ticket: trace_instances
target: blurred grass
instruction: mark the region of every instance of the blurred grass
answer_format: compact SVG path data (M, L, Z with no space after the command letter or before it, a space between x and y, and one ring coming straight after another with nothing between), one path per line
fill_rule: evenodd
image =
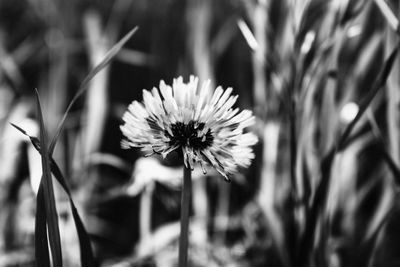
M215 85L232 86L239 97L239 106L254 109L258 122L254 129L261 141L255 149L257 156L252 166L237 176L229 186L212 173L194 180L191 247L190 258L194 266L397 266L400 259L396 250L400 241L398 197L399 143L399 57L391 56L392 62L385 61L398 46L398 5L397 1L333 0L282 1L212 0L91 1L17 1L5 0L0 2L0 253L0 266L32 266L34 257L33 225L11 223L34 218L35 208L25 204L36 195L38 182L38 159L32 156L30 142L20 137L8 123L13 122L32 136L39 136L33 88L40 88L44 120L52 139L49 150L71 188L71 194L93 245L95 256L101 266L172 266L176 264L179 210L179 178L181 167L172 156L165 163L157 160L151 163L154 172L143 172L139 152L120 150L120 118L127 104L134 99L139 99L143 88L151 89L162 79L168 81L179 75L197 74L201 79L211 78ZM64 266L80 266L77 247L79 242L66 195L60 186L55 184L55 199L58 211ZM124 46L106 70L84 79L117 39L137 25L141 28ZM357 103L358 115L345 113L349 102ZM383 80L375 86L376 76L385 67ZM69 116L61 117L67 107Z

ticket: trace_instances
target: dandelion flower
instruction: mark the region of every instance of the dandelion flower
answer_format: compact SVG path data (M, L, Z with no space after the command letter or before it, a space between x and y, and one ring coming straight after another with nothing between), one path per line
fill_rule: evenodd
M245 110L239 112L238 108L232 108L239 96L231 96L232 88L224 90L219 86L212 94L209 85L209 81L203 83L201 87L198 87L198 77L191 76L188 83L184 83L182 77L174 79L172 87L161 81L159 88L153 88L151 92L143 89L143 104L133 100L123 117L125 123L120 127L126 138L122 143L123 148L138 147L150 155L154 153L161 154L164 158L170 153L174 151L182 153L185 167L192 169L197 161L205 172L204 165L210 165L227 179L232 174L240 167L248 167L254 157L252 147L257 141L257 137L251 133L244 133L244 129L254 124L255 119L251 111Z

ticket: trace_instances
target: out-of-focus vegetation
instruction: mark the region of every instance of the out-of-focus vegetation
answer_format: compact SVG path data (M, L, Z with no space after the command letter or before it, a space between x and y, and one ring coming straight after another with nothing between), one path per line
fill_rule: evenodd
M130 101L141 98L141 89L157 86L161 78L169 82L176 76L194 74L202 80L209 79L216 85L231 86L239 97L239 106L253 110L259 120L254 130L260 138L253 165L236 176L229 185L213 171L204 176L199 172L194 173L189 259L192 266L338 266L399 266L400 220L398 189L400 185L400 115L399 111L400 61L396 54L399 44L399 1L369 0L185 0L118 0L114 1L2 0L0 4L0 266L34 266L35 258L34 234L37 194L42 174L42 159L28 138L11 126L10 121L39 140L41 133L34 88L38 88L46 130L51 140L64 113L85 77L104 57L114 44L135 26L141 27L109 64L92 79L88 88L72 107L52 157L60 168L90 239L96 261L101 266L176 266L179 229L179 204L182 167L173 156L165 160L143 157L137 150L121 150L121 117ZM81 266L79 242L68 195L59 183L53 180L64 266Z

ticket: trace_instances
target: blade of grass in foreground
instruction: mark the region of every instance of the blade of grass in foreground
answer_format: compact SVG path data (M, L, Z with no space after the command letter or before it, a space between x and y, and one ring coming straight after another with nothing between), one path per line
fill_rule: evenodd
M63 117L59 123L55 134L50 143L48 151L51 156L54 151L55 146L62 131L64 127L65 121L71 108L78 98L87 90L89 83L96 74L109 64L109 63L117 54L125 44L133 35L138 29L138 27L135 27L128 33L116 44L111 48L105 56L103 60L88 74L81 84L77 92L71 101L66 110Z
M53 264L56 267L62 267L62 258L61 245L58 221L58 217L55 200L54 191L50 167L49 155L47 149L47 138L43 118L39 96L39 95L36 89L36 97L37 111L39 120L40 132L40 146L41 150L42 166L43 174L41 183L43 184L44 202L46 218L48 229L48 234ZM44 240L48 238L45 236L40 236L43 232L39 232L40 235L35 235L35 239L40 239ZM43 251L40 251L40 255L41 254L47 253ZM44 247L40 246L42 247L36 248L41 250ZM39 208L43 207L39 204ZM39 262L38 266L42 266Z
M72 213L78 236L80 248L81 266L90 267L95 266L94 259L89 236L80 217L77 209L72 199L71 193L64 177L60 169L57 164L51 156L49 156L51 172L67 194L71 207ZM41 249L36 251L38 253L36 257L41 259L37 261L43 264L38 265L46 267L50 265L45 265L47 255L47 259L49 258L48 251L47 237L45 215L44 211L45 209L44 202L43 187L42 183L39 188L37 206L42 205L43 209L37 208L38 212L36 222L36 234L43 237L46 236L46 239L36 239L36 247L41 247ZM36 137L30 136L25 130L12 123L10 124L22 133L30 138L32 144L37 151L41 154L40 141ZM47 254L41 254L45 251Z
M68 196L71 207L72 214L76 228L78 236L80 248L81 266L87 267L91 267L95 266L95 263L92 250L89 236L80 217L77 209L72 199L71 193L66 183L61 171L55 161L51 158L51 170L54 175L61 185Z
M36 264L37 266L50 267L50 262L47 231L46 224L46 214L45 210L46 210L45 204L43 187L43 183L41 181L39 188L37 196L36 210L35 229L35 252ZM43 175L42 178L43 181Z

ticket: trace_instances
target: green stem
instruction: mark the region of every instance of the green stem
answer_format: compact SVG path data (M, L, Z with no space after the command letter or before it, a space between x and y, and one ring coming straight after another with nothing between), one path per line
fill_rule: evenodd
M181 210L180 229L179 252L179 267L187 267L188 249L188 236L189 216L189 212L191 193L192 182L191 179L191 169L184 167L183 176L183 187L181 195Z

